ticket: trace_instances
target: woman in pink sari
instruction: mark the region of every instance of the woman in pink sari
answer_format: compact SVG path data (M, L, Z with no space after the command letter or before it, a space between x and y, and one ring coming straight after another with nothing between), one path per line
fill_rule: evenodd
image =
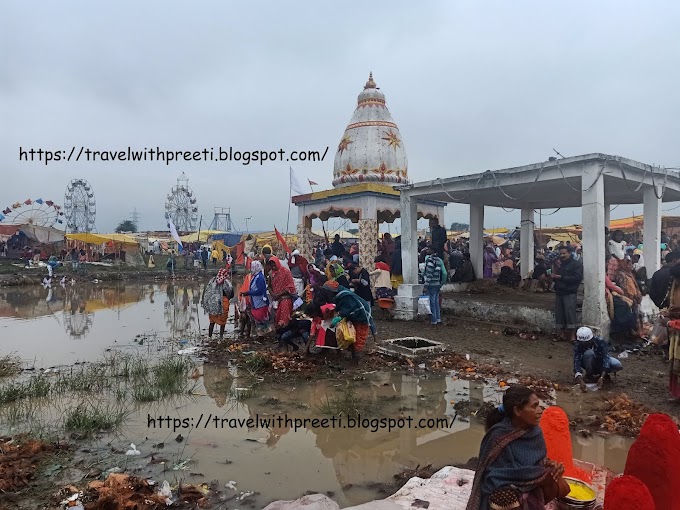
M272 290L271 294L273 299L277 302L276 313L276 329L282 328L288 325L293 308L293 300L297 297L297 293L294 280L291 272L288 268L283 266L277 257L272 256L267 263L270 269Z

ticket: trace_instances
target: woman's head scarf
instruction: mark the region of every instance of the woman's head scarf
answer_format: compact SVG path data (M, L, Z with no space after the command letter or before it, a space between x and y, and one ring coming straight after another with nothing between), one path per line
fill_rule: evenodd
M221 268L218 272L216 278L216 283L220 285L224 283L228 276L228 272L226 268Z
M338 292L339 286L338 282L332 280L325 283L324 282L323 288L332 292Z
M254 276L255 275L264 271L262 264L258 261L256 260L251 263L251 272Z
M273 270L277 271L281 269L282 267L281 263L278 257L274 256L271 256L267 262L268 263L273 263L275 267L275 269Z

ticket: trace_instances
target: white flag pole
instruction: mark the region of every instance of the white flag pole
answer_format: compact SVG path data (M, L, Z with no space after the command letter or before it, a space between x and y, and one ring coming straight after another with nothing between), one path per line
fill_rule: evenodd
M289 227L290 215L290 211L292 199L292 192L293 172L292 167L290 167L289 189L288 210L287 220L286 235L286 244L288 241Z

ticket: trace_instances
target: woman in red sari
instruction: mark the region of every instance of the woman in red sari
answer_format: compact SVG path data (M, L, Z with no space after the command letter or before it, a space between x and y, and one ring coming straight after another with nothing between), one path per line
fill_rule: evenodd
M279 329L287 326L290 321L290 317L293 310L293 300L296 295L296 289L294 280L291 272L288 268L283 266L277 257L272 256L267 263L270 270L272 291L270 296L277 302L276 313L276 328Z

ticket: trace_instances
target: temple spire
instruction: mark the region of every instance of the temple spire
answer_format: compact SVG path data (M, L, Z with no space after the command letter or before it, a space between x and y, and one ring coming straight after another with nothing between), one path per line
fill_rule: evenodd
M372 72L369 72L369 78L364 87L364 91L365 89L374 88L374 89L378 87L376 87L376 83L373 81Z

